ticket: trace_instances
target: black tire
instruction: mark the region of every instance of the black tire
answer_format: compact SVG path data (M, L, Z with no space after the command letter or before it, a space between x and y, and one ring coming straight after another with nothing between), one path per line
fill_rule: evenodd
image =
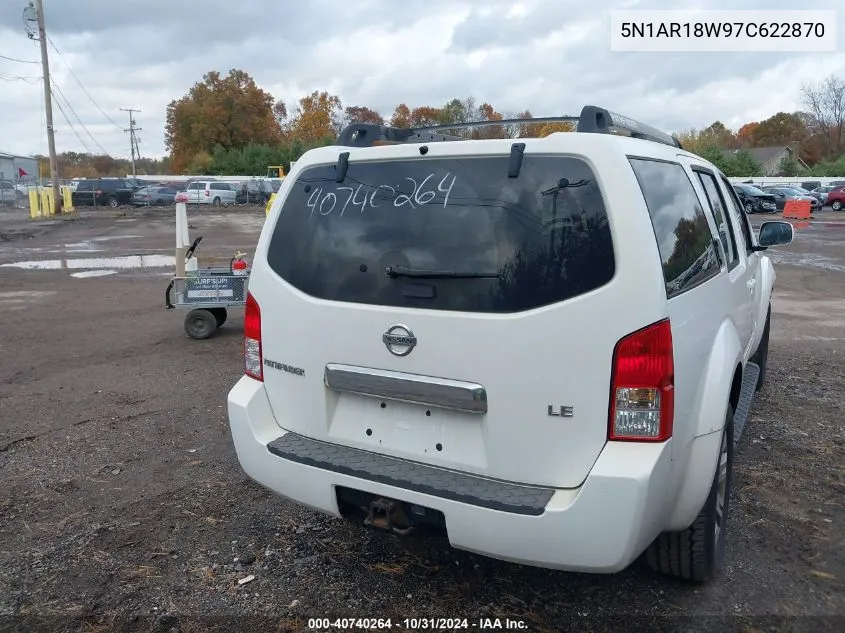
M203 309L194 309L187 314L184 323L185 332L193 339L207 339L214 333L217 328L217 321L214 315L209 310Z
M770 331L770 324L771 306L769 306L762 336L757 349L750 359L750 361L756 364L760 367L760 371L756 387L756 391L762 390L765 382L769 345Z
M208 312L211 312L215 318L218 329L226 322L227 318L227 309L220 307L222 308L210 308Z
M722 567L725 557L725 543L731 487L734 446L733 407L728 405L719 456L709 493L704 505L695 521L684 531L660 534L646 550L645 557L647 564L655 571L696 583L706 582Z
M220 197L216 197L212 199L212 204L216 206L219 206L221 202L221 198Z
M115 198L111 197L107 199L106 203L109 207L113 208L117 208L119 205L118 200Z
M747 214L753 214L754 212L754 208L752 203L750 202L746 202L745 205L745 210Z
M832 210L835 211L841 211L843 208L843 204L842 202L837 200L838 201L834 201L831 205Z

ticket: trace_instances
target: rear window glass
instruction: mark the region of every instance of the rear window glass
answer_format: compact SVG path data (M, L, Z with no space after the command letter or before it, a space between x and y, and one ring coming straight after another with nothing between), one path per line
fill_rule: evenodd
M315 166L302 172L286 197L269 244L268 261L272 269L296 288L312 296L337 301L442 310L485 312L518 312L562 301L604 286L614 275L614 255L607 213L593 173L584 161L569 157L525 156L518 178L508 178L509 156L477 158L429 159L357 163L350 161L344 182L335 182L336 165ZM387 275L388 267L400 267L396 276Z
M684 168L679 164L652 160L631 158L630 161L640 185L652 222L659 249L668 297L674 296L719 274L720 266L714 240L701 203Z

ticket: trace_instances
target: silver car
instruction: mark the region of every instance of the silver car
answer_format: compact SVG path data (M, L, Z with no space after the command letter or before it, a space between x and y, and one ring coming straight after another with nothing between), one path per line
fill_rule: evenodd
M828 185L818 187L812 190L811 193L817 194L822 204L822 205L826 205L829 192L833 190L838 188L838 186Z

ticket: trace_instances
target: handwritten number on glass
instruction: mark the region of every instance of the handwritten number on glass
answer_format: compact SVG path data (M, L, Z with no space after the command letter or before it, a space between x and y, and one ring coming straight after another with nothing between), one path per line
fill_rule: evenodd
M329 216L336 208L340 208L339 215L343 216L348 209L358 208L361 214L368 208L378 208L391 201L393 207L399 208L407 205L414 209L436 202L439 195L443 196L443 209L448 205L450 196L457 177L448 171L438 182L434 173L429 174L419 184L414 178L408 177L404 178L412 184L410 193L399 193L392 185L382 184L375 186L360 184L356 187L345 186L337 187L335 191L325 191L323 187L316 188L307 199L306 205L310 210L311 217L316 209L321 216ZM342 200L342 205L338 205L338 200Z

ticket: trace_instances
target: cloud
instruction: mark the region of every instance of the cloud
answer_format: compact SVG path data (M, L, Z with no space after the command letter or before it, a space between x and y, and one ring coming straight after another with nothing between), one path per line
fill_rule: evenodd
M397 104L440 105L455 97L473 96L506 113L529 109L536 115L576 114L584 104L602 105L667 130L702 129L717 119L736 129L741 123L800 108L800 84L834 73L845 77L845 53L623 53L610 51L610 11L614 9L661 9L666 3L655 0L602 0L590 3L579 0L424 0L357 0L353 4L332 0L268 3L258 0L148 1L81 0L46 4L51 72L55 85L54 117L59 151L107 151L115 156L129 156L128 115L119 108L137 107L142 151L145 156L165 155L164 125L167 103L180 97L209 70L242 69L294 111L297 99L314 90L327 90L340 95L345 105L368 105L388 116ZM22 3L7 2L0 10L0 122L0 152L47 153L40 65L7 60L39 61L38 43L26 38L21 18ZM681 0L672 8L758 9L762 20L771 10L796 8L785 0ZM836 0L821 0L815 8L836 8ZM839 33L845 33L845 18L840 16Z

